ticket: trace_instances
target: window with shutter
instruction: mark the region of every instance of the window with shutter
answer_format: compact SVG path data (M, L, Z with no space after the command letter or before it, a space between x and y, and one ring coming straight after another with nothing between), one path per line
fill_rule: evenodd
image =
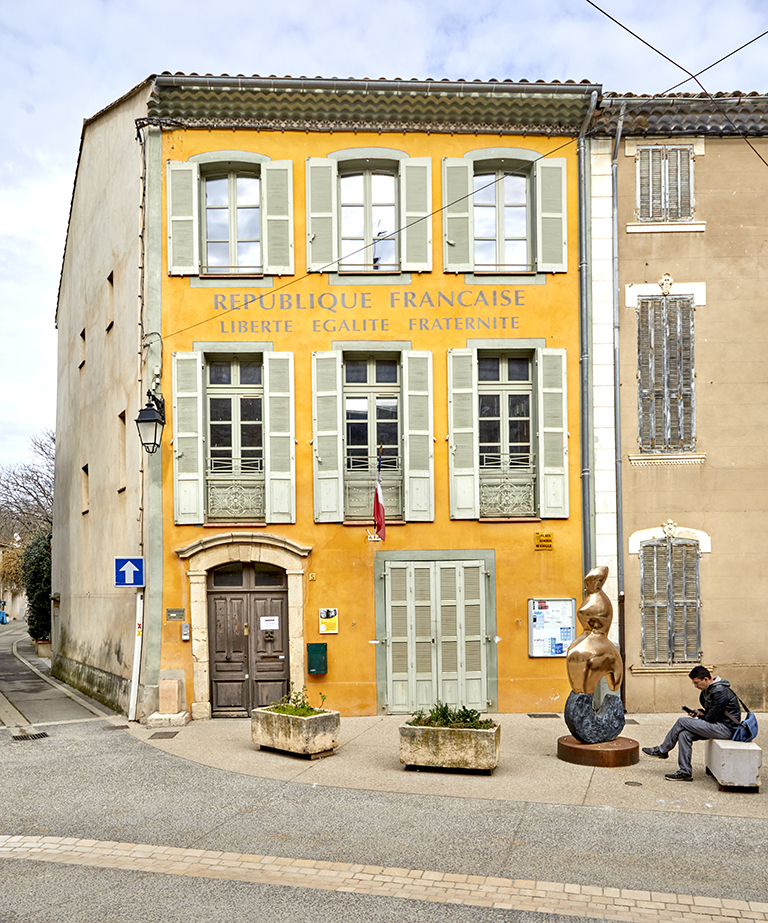
M694 451L695 445L694 296L654 296L638 298L638 388L639 448L641 452L664 453Z
M681 146L655 145L638 147L636 156L637 168L637 202L636 213L639 221L663 222L668 221L690 221L694 216L693 179L693 146Z
M168 199L169 273L183 275L235 276L252 277L293 273L293 218L291 161L270 161L265 157L247 152L229 151L196 155L187 162L168 162Z
M700 660L700 608L699 567L700 549L697 541L667 537L640 543L641 604L641 640L643 661L647 663L688 663Z

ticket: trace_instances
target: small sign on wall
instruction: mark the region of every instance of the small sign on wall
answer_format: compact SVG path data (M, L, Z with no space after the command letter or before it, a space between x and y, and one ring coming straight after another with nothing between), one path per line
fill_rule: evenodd
M534 551L553 551L553 533L548 531L538 531L534 533Z
M325 634L334 633L338 633L338 608L321 608L319 611L319 632Z
M166 608L166 621L185 621L185 608Z

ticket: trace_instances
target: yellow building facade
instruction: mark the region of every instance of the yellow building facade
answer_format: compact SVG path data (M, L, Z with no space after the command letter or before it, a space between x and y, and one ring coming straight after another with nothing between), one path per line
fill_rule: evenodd
M583 567L581 352L584 292L580 274L578 136L597 95L587 84L441 84L164 77L145 84L146 111L136 117L141 151L140 388L165 397L166 430L158 453L144 458L137 496L140 553L145 557L140 712L153 710L152 690L162 678L180 678L192 718L244 715L295 687L344 714L410 713L440 700L489 712L561 711L569 690L563 654L573 636L568 601L580 596ZM383 536L372 515L378 478L387 518Z

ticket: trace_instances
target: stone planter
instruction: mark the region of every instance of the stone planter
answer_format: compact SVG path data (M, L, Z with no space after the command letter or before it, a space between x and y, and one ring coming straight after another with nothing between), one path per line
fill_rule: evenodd
M50 640L33 640L34 646L35 644L37 656L41 658L48 659L52 658L52 644Z
M500 724L490 729L443 728L437 727L403 725L399 727L400 737L400 762L407 767L433 767L487 771L490 775L498 764L500 749Z
M251 730L253 743L260 747L265 747L297 754L314 759L333 754L338 745L340 718L340 712L327 710L314 715L303 717L279 713L266 708L259 708L251 711Z

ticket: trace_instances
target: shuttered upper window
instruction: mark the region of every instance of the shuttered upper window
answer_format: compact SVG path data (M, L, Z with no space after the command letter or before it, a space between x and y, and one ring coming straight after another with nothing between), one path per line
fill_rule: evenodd
M567 268L566 160L562 158L544 158L536 152L511 148L496 148L470 152L462 158L443 158L443 198L444 268L446 272L470 272L488 274L507 274L533 272L565 272Z
M637 168L637 207L636 212L638 220L658 222L692 220L694 212L693 181L693 148L689 146L654 145L645 147L638 147L636 156Z
M692 296L656 296L638 298L638 377L639 449L644 452L670 452L691 451L695 449L694 330L694 300Z
M641 600L641 632L643 661L647 663L690 663L700 660L700 610L699 567L700 549L697 541L667 537L640 543Z
M292 161L268 161L265 157L247 152L230 151L195 156L189 161L169 161L167 173L168 247L168 272L172 275L227 275L250 276L292 274L294 270L292 175Z

